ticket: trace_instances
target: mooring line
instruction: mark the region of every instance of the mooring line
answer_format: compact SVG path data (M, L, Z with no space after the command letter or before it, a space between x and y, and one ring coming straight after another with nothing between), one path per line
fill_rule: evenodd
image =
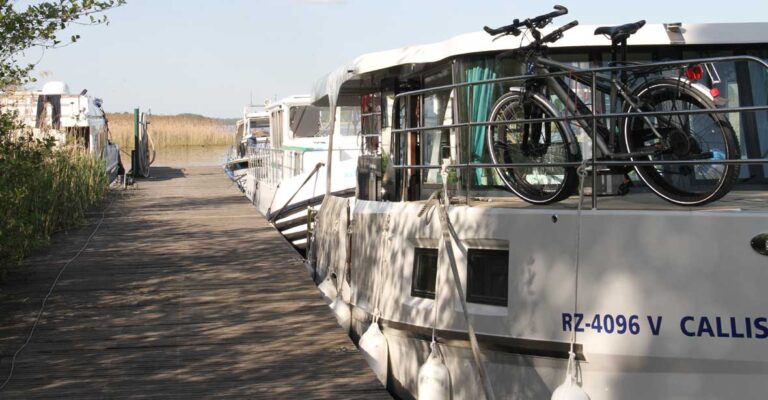
M25 341L13 355L11 361L10 371L7 377L0 387L0 391L4 390L10 381L13 375L17 358L17 357L26 347L30 342L43 313L46 304L49 298L52 294L57 284L67 267L81 255L90 243L104 221L107 210L111 207L114 202L114 197L107 206L103 210L99 221L94 229L83 245L76 254L63 265L59 271L43 301L30 331Z

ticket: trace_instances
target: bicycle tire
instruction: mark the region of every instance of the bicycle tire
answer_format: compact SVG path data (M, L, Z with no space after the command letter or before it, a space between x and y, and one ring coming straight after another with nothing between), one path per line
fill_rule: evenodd
M668 150L651 156L631 157L631 161L644 160L699 160L740 159L740 152L735 132L724 115L715 113L661 116L649 118L657 130L671 146ZM638 176L656 195L671 203L684 206L700 206L720 199L732 189L739 175L739 165L718 164L704 165L673 165L635 166ZM707 95L691 86L690 82L667 78L649 82L634 90L633 97L638 100L642 110L653 111L696 109L715 109L715 105ZM662 143L649 128L643 117L628 117L624 120L622 137L626 151L630 153L647 149L654 141ZM630 106L625 111L633 113L636 109Z
M568 162L576 160L579 154L571 149L575 140L568 126L562 120L539 123L488 125L486 139L493 164L523 162L527 163ZM506 187L522 199L535 205L544 205L556 202L568 197L573 193L578 183L576 167L496 167L494 169ZM520 90L514 89L500 97L494 104L489 118L490 122L512 121L527 119L556 118L559 114L552 104L539 94L525 94ZM539 136L535 143L527 143L538 129Z

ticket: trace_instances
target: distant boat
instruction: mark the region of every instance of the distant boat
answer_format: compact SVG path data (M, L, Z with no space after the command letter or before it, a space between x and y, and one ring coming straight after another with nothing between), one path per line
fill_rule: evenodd
M105 163L108 177L111 183L122 169L118 146L110 141L107 117L102 107L102 100L86 94L86 89L79 94L70 94L68 85L63 82L53 81L46 83L40 91L13 91L0 94L0 108L9 111L16 111L25 129L31 132L34 137L40 139L53 138L58 146L73 144L81 146L91 154L102 157Z
M269 114L264 110L264 106L258 106L250 105L243 108L243 117L235 123L235 133L233 145L229 153L224 167L227 174L237 183L239 187L243 188L243 179L248 166L247 149L250 147L264 147L268 145L270 128L269 125Z
M307 219L308 208L317 209L322 202L326 186L326 162L328 157L329 121L330 111L310 104L310 95L294 95L265 106L269 117L269 138L265 145L261 140L247 144L248 173L242 181L246 195L264 216L276 225L283 235L298 249L306 249ZM336 108L333 158L335 165L332 174L332 192L337 196L353 197L355 188L355 168L360 150L357 139L360 128L359 107L345 106Z

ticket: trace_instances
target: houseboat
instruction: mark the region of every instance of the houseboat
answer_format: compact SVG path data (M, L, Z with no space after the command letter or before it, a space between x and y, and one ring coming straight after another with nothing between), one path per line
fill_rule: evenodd
M298 250L305 250L307 241L307 222L308 210L319 207L325 194L327 173L326 164L329 159L329 141L333 139L334 147L330 157L338 167L331 173L332 179L331 192L336 196L353 197L355 188L355 169L359 152L358 137L360 127L359 106L341 105L334 110L333 122L327 109L310 104L310 95L295 95L267 105L266 109L269 119L269 138L267 146L248 146L247 153L249 168L243 181L246 195L263 215L267 217ZM332 123L334 128L332 136L328 125Z
M518 59L497 56L529 44L536 38L510 35L494 39L482 30L443 41L362 55L320 79L313 96L314 104L359 104L362 153L357 159L355 199L327 196L317 216L308 265L342 325L354 337L386 388L400 398L507 399L629 399L638 397L687 399L764 398L768 388L768 298L762 294L768 282L768 162L768 35L768 23L647 24L628 38L628 60L682 71L689 65L667 66L667 60L700 59L705 68L701 84L719 98L717 112L727 117L739 142L742 163L734 189L719 200L699 207L672 205L647 189L634 171L617 177L597 167L590 138L559 107L554 114L575 133L584 168L579 169L580 188L564 200L546 205L529 204L514 194L499 176L508 167L493 162L486 137L493 127L487 122L496 100L530 80ZM551 59L593 72L608 67L611 41L595 33L597 26L575 26L547 49ZM584 99L596 98L591 110L610 119L605 95L595 96L584 84L575 91ZM631 180L629 193L617 191L612 178ZM544 36L558 27L541 28Z
M41 90L31 90L10 91L0 94L0 106L3 110L16 112L23 127L21 134L29 134L38 139L53 139L57 146L72 145L80 146L92 155L103 158L110 183L114 180L122 168L120 161L118 146L110 141L106 114L102 108L102 100L87 94L85 90L78 94L71 94L67 83L56 81L45 83Z

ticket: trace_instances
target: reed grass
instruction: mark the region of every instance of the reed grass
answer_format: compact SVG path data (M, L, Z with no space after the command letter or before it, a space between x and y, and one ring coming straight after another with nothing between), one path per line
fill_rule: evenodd
M182 114L173 116L163 115L152 115L150 119L149 132L156 149L185 146L215 146L232 145L234 138L234 128L222 120L189 114ZM133 139L133 113L108 113L107 117L109 122L111 140L125 150L134 148Z
M0 134L0 281L4 279L7 271L17 265L23 257L48 242L53 233L82 223L87 210L103 199L108 189L104 160L93 157L76 147L54 148L53 143L26 138L11 140Z

